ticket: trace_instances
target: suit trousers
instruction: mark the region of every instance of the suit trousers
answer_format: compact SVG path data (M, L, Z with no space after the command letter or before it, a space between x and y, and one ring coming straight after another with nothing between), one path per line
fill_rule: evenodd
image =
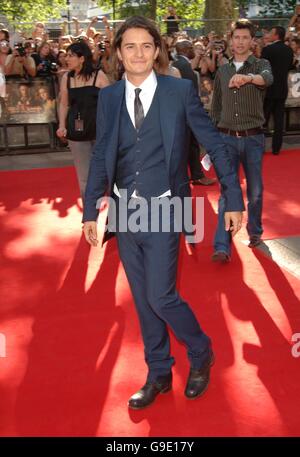
M188 357L193 368L201 368L210 353L210 339L202 330L193 312L189 306L180 296L176 288L176 279L179 247L181 234L172 229L165 233L161 226L158 232L151 232L150 227L151 210L149 206L144 210L148 215L149 221L148 230L135 232L129 231L121 232L117 229L117 239L120 257L124 267L134 299L139 319L144 345L145 360L148 366L148 381L153 382L159 377L170 373L174 360L170 353L170 342L168 330L168 326L172 329L176 337L186 345ZM172 228L174 220L174 212L170 211L169 215ZM132 217L133 210L128 210L128 218ZM163 217L160 213L159 218Z
M264 113L267 126L268 125L271 114L273 115L274 125L274 131L272 137L272 152L278 153L282 147L283 137L284 121L285 103L285 99L280 99L266 98L264 102Z

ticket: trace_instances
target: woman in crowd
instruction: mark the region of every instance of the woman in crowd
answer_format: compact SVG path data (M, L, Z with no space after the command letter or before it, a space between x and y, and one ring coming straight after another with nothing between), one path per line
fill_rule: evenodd
M290 46L293 51L294 55L294 60L293 64L295 69L298 71L300 70L300 38L293 38L290 42Z
M45 41L46 42L42 42L38 49L37 53L32 54L32 58L34 59L36 66L37 72L36 76L50 76L52 73L52 69L51 64L55 63L55 57L52 55L50 45L49 43Z
M95 70L93 63L92 53L88 45L82 40L72 44L67 48L66 61L68 66L69 72L63 75L61 84L59 114L59 127L57 131L58 138L68 138L70 148L73 155L76 170L82 199L84 198L89 166L96 135L96 115L98 95L99 90L109 85L109 81L102 70Z
M12 53L12 51L11 49L8 41L3 39L3 40L0 41L0 73L4 75L5 72L4 69L5 64L7 56Z

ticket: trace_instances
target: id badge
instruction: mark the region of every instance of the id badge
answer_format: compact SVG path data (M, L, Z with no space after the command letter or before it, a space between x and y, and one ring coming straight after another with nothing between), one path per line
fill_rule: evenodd
M79 132L83 132L84 130L84 123L82 119L75 119L75 131Z

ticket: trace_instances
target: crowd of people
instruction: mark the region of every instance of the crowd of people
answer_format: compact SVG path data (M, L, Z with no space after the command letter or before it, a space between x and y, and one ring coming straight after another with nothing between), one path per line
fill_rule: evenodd
M29 37L24 38L22 42L16 43L12 46L8 30L0 28L0 72L7 79L14 77L56 76L60 82L62 76L68 69L66 61L67 47L75 41L82 40L88 45L91 50L95 68L101 68L107 76L110 82L114 82L120 78L120 73L116 72L111 60L111 46L114 35L114 28L109 25L109 20L105 16L100 18L95 16L85 30L81 28L77 19L73 18L75 32L74 36L65 33L66 27L62 27L61 36L56 39L49 39L45 24L37 23ZM224 36L212 31L205 35L199 35L193 38L189 37L186 31L179 31L178 24L179 19L174 8L170 7L164 19L167 24L167 33L163 35L166 57L162 67L156 70L162 73L168 73L173 70L168 68L167 59L172 65L177 59L176 42L184 40L188 40L192 44L194 56L191 60L192 67L200 77L198 79L200 95L204 104L209 106L212 94L214 77L218 68L229 60L232 55L232 51L230 43L230 30ZM293 69L300 70L300 31L299 22L300 6L297 6L285 35L284 42L293 50ZM252 42L252 51L255 56L260 58L265 47L273 41L271 28L262 28L261 30L257 30ZM95 30L100 20L104 26L99 30Z

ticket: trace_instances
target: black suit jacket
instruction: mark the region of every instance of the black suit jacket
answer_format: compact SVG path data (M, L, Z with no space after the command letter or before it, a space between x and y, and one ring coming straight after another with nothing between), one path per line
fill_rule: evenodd
M180 72L182 78L184 79L188 79L192 81L196 90L197 90L198 93L198 82L197 77L195 73L192 68L191 64L187 61L185 57L178 55L178 56L177 60L172 63L172 66L176 67Z
M288 73L292 68L293 62L293 52L291 48L290 48L281 41L278 41L263 48L261 57L270 61L271 66L274 79L273 83L267 90L266 94L266 98L279 99L286 99L288 92L288 85L287 81Z

